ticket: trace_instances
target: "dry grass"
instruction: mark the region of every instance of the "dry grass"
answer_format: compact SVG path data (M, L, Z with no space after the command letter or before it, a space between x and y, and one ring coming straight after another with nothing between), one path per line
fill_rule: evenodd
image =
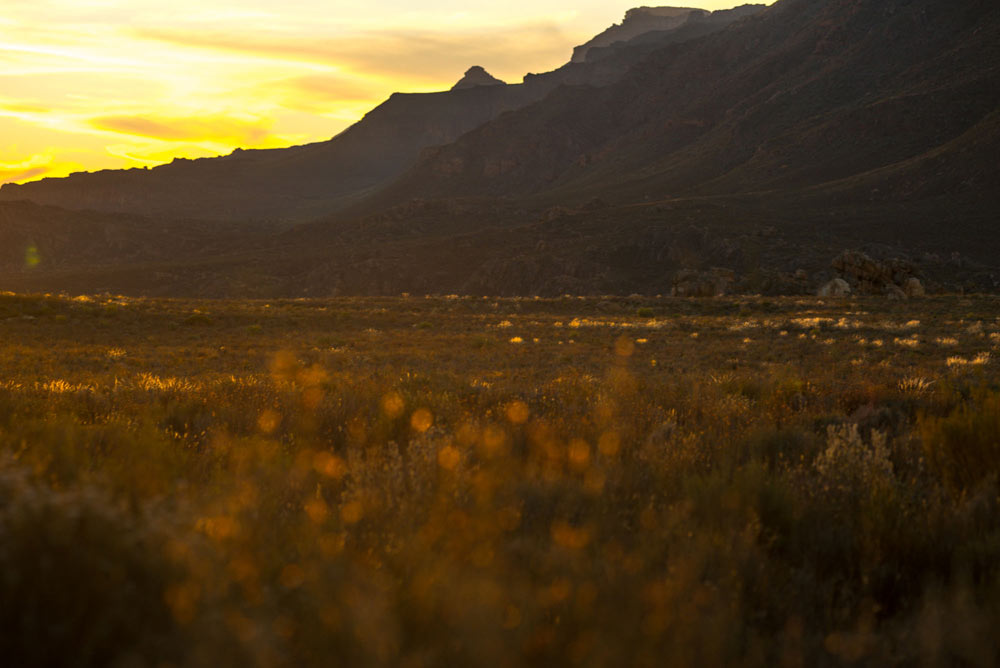
M803 665L832 664L995 665L999 655L994 629L1000 622L1000 518L996 419L1000 382L991 353L1000 338L1000 303L992 299L929 299L899 305L881 301L419 298L262 302L194 302L0 295L0 588L5 604L0 651L12 665Z

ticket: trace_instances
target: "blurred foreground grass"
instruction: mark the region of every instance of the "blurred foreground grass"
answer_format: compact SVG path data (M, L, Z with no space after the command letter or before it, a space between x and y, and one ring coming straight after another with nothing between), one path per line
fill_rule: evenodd
M1000 375L993 354L1000 345L1000 301L993 298L932 298L911 302L730 299L523 299L419 298L252 302L201 302L3 295L0 305L0 657L17 666L554 665L619 666L995 665L1000 657Z

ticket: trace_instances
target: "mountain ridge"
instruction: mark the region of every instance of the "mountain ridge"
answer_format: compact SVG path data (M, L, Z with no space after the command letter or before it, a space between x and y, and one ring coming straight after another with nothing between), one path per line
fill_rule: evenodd
M1000 178L994 164L1000 140L1000 7L987 0L783 0L694 37L688 28L601 48L592 58L511 85L480 86L439 96L478 95L490 104L508 103L511 91L526 97L448 142L425 145L408 168L350 200L339 210L226 249L224 243L205 253L158 263L154 282L145 275L142 262L111 264L99 272L69 267L59 275L8 271L0 281L20 289L108 288L193 296L312 296L415 293L516 294L698 294L707 277L727 276L728 289L761 294L805 294L839 274L832 261L850 250L905 268L934 291L1000 290L1000 234ZM412 99L394 95L376 115L392 122ZM368 128L355 126L357 146L366 146Z
M549 73L526 75L522 84L481 85L500 81L474 66L451 91L418 94L395 93L359 121L330 140L282 149L238 150L227 156L189 160L182 159L150 169L105 170L0 187L0 201L25 199L66 208L167 217L278 222L290 225L348 208L404 172L430 147L449 143L486 122L539 100L562 85L605 85L617 79L648 50L648 46L636 51L621 50L597 63L570 63ZM669 32L657 39L671 40ZM723 22L709 29L721 29Z

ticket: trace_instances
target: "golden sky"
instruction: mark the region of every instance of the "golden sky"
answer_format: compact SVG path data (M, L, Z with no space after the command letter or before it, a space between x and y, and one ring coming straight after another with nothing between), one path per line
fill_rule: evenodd
M504 81L519 82L525 73L548 71L568 61L573 47L620 20L628 8L645 3L613 0L521 0L478 4L454 0L391 0L175 0L0 0L0 182L22 182L76 171L157 165L175 158L227 154L235 148L278 147L330 138L396 91L418 92L448 89L472 65L481 65ZM701 0L684 5L718 10L738 3Z

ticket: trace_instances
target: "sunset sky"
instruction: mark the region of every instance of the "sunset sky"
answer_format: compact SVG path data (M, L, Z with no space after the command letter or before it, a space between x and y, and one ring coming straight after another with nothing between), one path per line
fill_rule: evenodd
M620 19L628 8L644 3L624 0L517 0L469 6L468 1L432 0L418 5L407 0L378 0L368 3L337 0L0 0L0 182L20 182L84 170L157 165L175 158L227 154L237 147L277 147L326 139L348 126L394 91L422 92L447 89L474 63L505 80L518 83L526 72L547 71L569 60L571 49ZM739 3L700 1L686 4L715 10Z

